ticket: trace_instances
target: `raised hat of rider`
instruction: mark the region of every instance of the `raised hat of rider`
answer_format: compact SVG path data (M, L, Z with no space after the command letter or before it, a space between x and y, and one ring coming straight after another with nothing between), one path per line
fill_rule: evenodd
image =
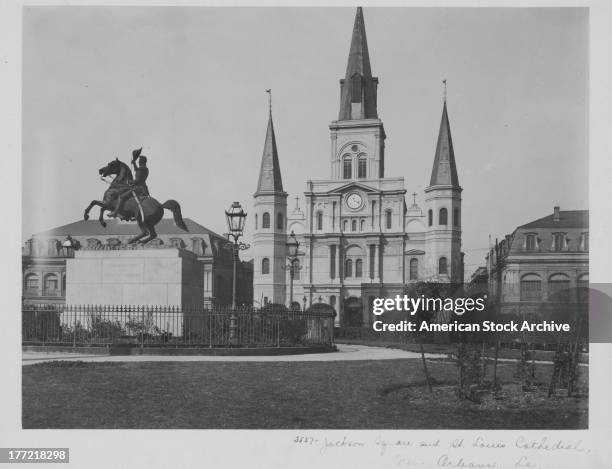
M147 160L147 157L143 155L142 154L139 158L139 163L142 164L146 164Z

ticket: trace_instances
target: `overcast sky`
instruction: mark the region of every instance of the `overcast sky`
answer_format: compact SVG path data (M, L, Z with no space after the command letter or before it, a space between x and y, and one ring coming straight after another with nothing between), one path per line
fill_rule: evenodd
M181 203L184 215L220 233L225 232L224 210L236 199L250 212L256 186L267 121L267 88L273 89L273 113L284 188L289 194L289 212L306 187L306 179L327 179L330 173L329 123L338 117L339 82L345 71L355 10L346 8L75 7L25 7L23 19L23 240L37 232L78 220L91 199L100 199L106 187L96 171L116 156L128 163L132 149L143 146L151 172L148 183L152 195L162 201L172 197ZM489 236L501 238L518 226L551 213L555 204L565 209L588 209L588 13L586 9L494 9L372 8L363 9L373 74L380 78L378 112L387 130L385 176L404 176L408 193L418 192L417 202L423 203L423 191L429 180L442 108L442 79L448 79L448 109L460 183L463 188L463 249L466 253L466 275L483 263Z

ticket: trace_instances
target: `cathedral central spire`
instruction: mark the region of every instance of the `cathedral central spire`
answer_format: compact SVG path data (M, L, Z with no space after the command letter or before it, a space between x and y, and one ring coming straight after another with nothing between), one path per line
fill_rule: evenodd
M341 82L341 102L339 116L339 120L378 119L376 98L378 79L372 76L362 8L357 7L345 77Z
M430 186L445 185L459 186L458 176L457 172L454 152L447 109L446 96L446 79L444 83L445 88L443 109L438 138L432 171L430 182Z

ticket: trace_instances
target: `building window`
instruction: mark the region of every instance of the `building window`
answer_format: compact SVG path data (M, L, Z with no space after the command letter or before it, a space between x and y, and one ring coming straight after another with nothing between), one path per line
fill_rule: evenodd
M61 250L61 242L60 244L58 240L53 239L49 239L48 241L47 239L47 255L51 257L54 256L52 257L59 255L59 254Z
M351 259L347 259L345 262L345 275L343 275L347 278L352 277L352 261Z
M554 234L553 243L553 247L554 251L562 251L564 248L565 235L560 233L556 233L558 234Z
M351 222L351 231L355 232L356 230L357 232L357 220L354 220L354 218Z
M577 282L577 301L583 303L587 303L589 300L589 279L588 274L583 274L578 277Z
M352 91L351 98L351 102L358 103L362 101L362 80L359 74L355 73L351 78L351 87Z
M57 296L58 288L58 280L56 274L46 274L44 280L44 287L43 296Z
M441 208L439 212L439 225L447 225L448 223L448 219L447 221L448 215L448 213L446 208Z
M428 226L432 226L433 224L433 211L430 209L428 212Z
M459 218L459 209L455 208L453 214L453 225L458 227L460 225Z
M343 178L346 179L351 179L352 177L352 162L351 157L347 156L345 156L343 162Z
M183 248L184 246L183 240L179 238L173 238L169 241L171 241L171 245L176 248Z
M583 251L589 251L589 241L588 232L584 232L586 233L582 233L580 240L580 249Z
M448 273L447 262L447 258L445 257L441 257L439 260L439 267L438 271L439 275L447 275Z
M376 263L375 261L376 259L376 246L374 245L370 245L369 256L369 268L370 272L369 273L370 279L374 279Z
M254 221L255 227L256 230L258 227L258 215L256 212Z
M336 297L335 295L331 295L329 298L329 303L335 310L336 301Z
M535 251L536 249L536 235L534 234L530 234L526 235L526 250L529 251Z
M271 273L270 272L270 263L269 258L263 258L262 260L261 271L263 275Z
M410 260L409 280L418 280L418 260L414 258Z
M30 295L34 294L38 294L39 286L39 278L37 274L27 274L25 280L25 287L26 293Z
M526 274L521 278L520 287L520 295L521 301L537 301L541 300L541 281L538 275L534 274Z
M323 228L323 214L320 210L318 213L317 211L317 230L322 230Z
M192 252L195 254L199 256L203 255L204 251L203 246L203 239L199 238L192 238Z
M365 229L365 219L361 219L360 224L360 231L362 231L362 233Z
M343 230L344 232L348 231L348 220L343 220Z
M555 274L549 277L548 286L549 301L560 302L566 303L570 301L569 291L570 287L570 281L568 276L564 274Z
M336 272L336 245L331 245L330 248L330 278L333 279L336 277L335 270Z
M355 263L355 277L359 277L359 278L363 276L362 261L361 259L357 259Z
M262 218L262 228L267 229L265 228L270 228L270 215L268 212L264 212Z
M364 157L360 157L358 161L358 178L366 178L367 176L367 159Z
M277 216L277 230L282 230L283 228L283 215L280 213L278 213Z
M385 213L385 221L386 229L391 229L392 227L392 214L391 210L386 210Z

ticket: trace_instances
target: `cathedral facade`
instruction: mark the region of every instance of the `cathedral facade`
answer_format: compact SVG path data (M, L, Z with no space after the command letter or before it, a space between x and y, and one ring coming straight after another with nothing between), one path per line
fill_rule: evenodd
M331 305L337 310L336 325L360 325L372 322L371 305L374 298L404 294L408 283L422 281L462 283L464 269L461 248L461 189L459 182L445 100L429 184L424 193L425 208L419 207L414 199L407 203L404 177L385 175L385 129L377 110L378 77L372 76L362 9L357 8L345 77L340 82L340 108L338 118L330 123L331 150L329 180L307 180L302 209L297 203L291 214L287 213L287 194L284 190L272 118L270 114L251 220L254 230L252 246L254 258L253 288L255 304L276 303L306 307L322 301ZM292 290L286 242L293 231L299 242L299 266L295 269Z

